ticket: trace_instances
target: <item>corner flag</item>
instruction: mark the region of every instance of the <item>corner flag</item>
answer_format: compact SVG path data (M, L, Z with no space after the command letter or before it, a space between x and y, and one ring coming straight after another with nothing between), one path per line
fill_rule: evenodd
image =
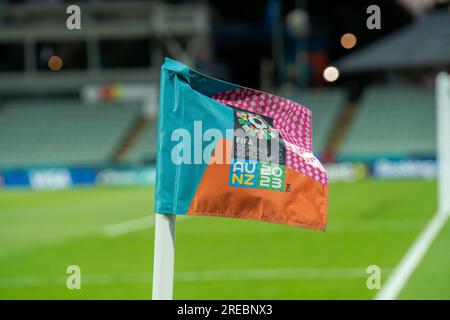
M161 71L161 86L159 106L158 145L156 176L156 213L207 216L230 217L286 224L318 230L325 230L327 221L327 203L328 183L326 171L312 153L312 111L295 102L266 93L232 84L203 75L176 61L166 59Z
M312 112L300 104L277 96L229 83L201 74L174 60L166 59L161 69L161 76L158 121L158 149L157 153L155 207L156 216L153 285L153 299L172 299L173 286L175 215L230 217L285 224L317 230L325 230L327 222L328 182L326 171L312 153Z

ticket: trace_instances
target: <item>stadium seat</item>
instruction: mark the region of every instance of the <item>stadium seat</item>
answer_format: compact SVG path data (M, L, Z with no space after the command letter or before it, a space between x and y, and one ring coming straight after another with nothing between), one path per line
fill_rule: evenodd
M0 109L0 167L14 167L60 165L95 165L111 161L115 151L126 133L133 125L140 112L139 106L132 104L92 104L86 105L74 100L47 100L43 101L17 101L8 103Z
M157 121L153 120L146 123L143 129L131 147L123 157L121 161L128 163L137 163L150 162L156 160L157 131Z
M360 106L341 146L338 159L343 160L353 160L357 159L368 160L382 156L400 157L405 156L429 156L435 154L435 110L434 95L432 91L426 91L411 87L371 87L364 92L361 101Z

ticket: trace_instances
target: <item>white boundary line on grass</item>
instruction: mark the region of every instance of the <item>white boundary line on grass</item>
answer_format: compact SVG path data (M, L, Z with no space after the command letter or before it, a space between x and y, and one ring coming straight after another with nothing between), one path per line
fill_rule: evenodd
M396 299L398 295L403 288L414 271L426 253L436 237L445 224L450 214L450 212L445 213L441 212L437 212L424 229L398 265L397 266L385 285L375 298L377 300L392 300Z
M343 220L344 221L336 220L328 229L329 232L350 232L373 231L390 231L405 230L418 229L423 225L424 221L423 219L408 220L402 219L395 220L391 220L382 222L375 222L373 221L356 223ZM106 226L103 231L104 234L109 237L116 237L154 227L154 215L124 221L119 223ZM192 218L184 215L177 215L177 222L179 222Z
M143 217L129 220L115 224L105 227L103 231L106 236L111 237L116 237L135 232L147 229L154 227L155 221L155 216L153 215ZM183 221L186 217L180 214L177 218L177 222Z
M154 221L155 217L152 215L139 218L125 221L117 224L110 225L104 228L104 234L109 237L115 237L120 236L125 234L150 228L154 226Z
M305 268L300 268L296 269L270 269L212 270L190 271L181 271L175 272L175 281L188 283L195 282L236 281L245 281L260 280L267 281L300 279L304 280L339 279L359 279L367 277L366 268L331 268L327 269ZM83 275L81 278L81 285L106 285L111 284L152 283L152 274L149 272L138 272L140 273L112 274L99 274ZM0 277L0 288L34 287L62 285L66 282L67 277L63 276L27 276L23 277Z

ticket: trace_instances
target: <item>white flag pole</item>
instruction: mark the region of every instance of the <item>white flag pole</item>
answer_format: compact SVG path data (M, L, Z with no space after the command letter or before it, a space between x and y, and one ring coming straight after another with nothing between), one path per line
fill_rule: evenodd
M161 214L155 213L155 237L154 258L153 283L152 300L172 300L173 298L174 261L175 241L175 228L176 214Z

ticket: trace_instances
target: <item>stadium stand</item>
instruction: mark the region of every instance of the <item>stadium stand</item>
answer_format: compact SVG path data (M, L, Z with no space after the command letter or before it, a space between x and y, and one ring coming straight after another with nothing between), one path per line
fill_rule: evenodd
M100 165L109 163L117 159L116 154L124 140L141 120L140 106L133 104L116 103L100 104L83 104L75 99L60 100L17 100L4 104L0 109L0 168L65 165ZM422 90L412 87L391 87L376 86L367 88L362 96L360 104L338 150L337 160L371 160L378 157L431 156L435 153L435 113L433 92ZM323 156L346 102L346 92L340 89L303 91L293 90L283 90L279 94L304 105L313 111L313 149L316 155ZM146 120L131 144L119 158L120 163L131 164L153 162L156 157L157 122Z
M434 96L432 91L426 91L411 87L372 87L365 90L362 97L360 106L339 150L338 160L353 160L357 159L368 160L382 156L429 156L435 154L435 119Z
M325 152L330 135L343 108L346 96L345 91L340 89L332 89L322 90L314 89L316 90L300 91L294 91L286 90L278 93L278 94L296 102L300 103L311 110L313 114L313 150L315 154L319 156Z
M140 113L139 106L132 104L92 104L86 105L74 100L47 100L43 101L35 100L31 101L16 101L5 104L0 110L0 167L21 167L28 166L100 164L111 161L114 152L125 134L133 125Z
M128 163L148 162L156 160L157 129L157 121L148 121L145 125L142 131L133 144L127 151L127 153L122 157L121 161Z

